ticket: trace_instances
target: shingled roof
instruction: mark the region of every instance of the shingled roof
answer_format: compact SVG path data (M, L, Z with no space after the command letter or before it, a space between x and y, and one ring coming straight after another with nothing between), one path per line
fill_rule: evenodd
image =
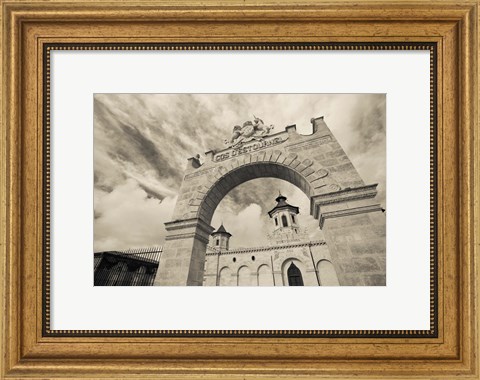
M220 227L219 227L216 232L215 230L212 234L212 235L221 234L225 234L231 236L232 236L229 232L228 233L222 223Z
M297 214L299 213L299 208L291 205L286 202L287 198L281 194L279 192L279 196L275 199L277 201L277 205L271 210L268 213L271 218L272 214L277 210L282 209L286 209L290 208L291 209Z

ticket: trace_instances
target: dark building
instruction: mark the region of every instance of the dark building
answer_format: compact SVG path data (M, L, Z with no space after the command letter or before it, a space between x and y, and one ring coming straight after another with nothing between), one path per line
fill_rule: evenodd
M162 247L154 247L152 248L147 248L122 251L109 251L94 253L94 286L152 286L159 264Z

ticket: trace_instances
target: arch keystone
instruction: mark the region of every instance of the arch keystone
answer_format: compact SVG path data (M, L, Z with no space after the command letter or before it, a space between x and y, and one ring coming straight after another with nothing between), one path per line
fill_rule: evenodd
M282 152L278 150L274 150L272 153L271 158L270 156L270 161L275 162L277 162L278 159L282 153Z
M266 155L266 151L263 151L259 153L258 155L258 159L259 163L261 161L265 161Z
M253 163L258 162L259 158L259 157L258 153L256 153L252 155L251 163Z
M270 163L271 159L273 153L272 150L267 150L265 153L264 161L269 161Z

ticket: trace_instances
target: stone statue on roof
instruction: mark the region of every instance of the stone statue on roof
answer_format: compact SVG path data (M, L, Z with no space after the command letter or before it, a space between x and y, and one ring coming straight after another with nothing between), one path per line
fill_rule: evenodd
M230 140L225 140L225 144L231 147L236 147L253 140L259 140L268 135L274 127L273 125L267 126L264 124L263 120L253 115L254 119L253 121L248 121L244 122L242 126L238 125L234 126Z

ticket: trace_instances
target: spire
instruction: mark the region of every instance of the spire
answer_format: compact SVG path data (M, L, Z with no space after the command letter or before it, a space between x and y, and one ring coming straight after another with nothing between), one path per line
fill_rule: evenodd
M221 225L217 230L218 231L213 232L212 235L220 234L224 234L230 236L228 237L233 236L228 232L227 232L223 224L223 221Z
M216 232L217 233L225 233L227 232L224 226L223 227L223 222Z
M276 207L288 205L286 202L287 198L284 196L279 192L279 194L277 198L275 199L277 203L277 205Z
M299 213L299 209L297 206L293 206L289 204L285 201L288 199L279 192L279 193L278 197L274 200L276 200L277 204L273 209L268 212L269 216L272 217L272 214L276 211L282 209L290 209L288 210L294 213L297 214Z
M214 231L211 235L213 239L213 245L216 249L220 251L224 251L229 249L229 240L232 235L228 232L226 230L222 221L222 223L215 233Z

